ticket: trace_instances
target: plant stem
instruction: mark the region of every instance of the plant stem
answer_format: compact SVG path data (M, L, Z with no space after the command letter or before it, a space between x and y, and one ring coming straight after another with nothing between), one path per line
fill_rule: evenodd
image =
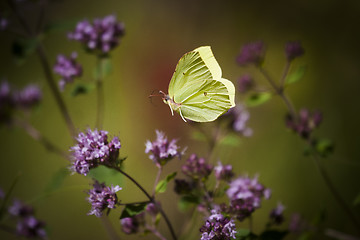
M347 204L343 199L333 184L325 169L321 165L317 156L313 154L312 156L315 164L321 176L325 182L326 185L332 194L335 199L342 208L343 210L348 216L351 220L358 232L359 234L360 232L360 223L352 212L350 208ZM259 67L260 71L269 82L272 86L277 94L280 96L287 107L288 110L294 119L297 119L297 115L295 109L290 100L284 93L283 88L278 87L269 75L263 68ZM282 79L285 79L288 72L287 67L285 67L284 76L283 74ZM311 140L309 139L308 138L307 143L311 145Z
M145 228L150 231L160 239L162 240L166 240L166 238L158 231L157 230L155 227L152 227L148 225L146 225Z
M105 228L106 231L108 235L111 240L120 240L119 236L118 235L114 229L111 223L106 215L102 215L101 218L100 218L104 228Z
M162 166L160 166L158 170L156 178L154 184L152 196L153 195L154 198L156 191L156 187L159 181L162 171Z
M76 132L66 106L55 82L52 75L52 71L44 49L43 44L39 41L36 51L42 65L45 74L45 78L55 98L57 104L65 121L71 136L75 136ZM25 18L17 8L15 3L11 0L8 0L8 2L18 19L20 23L30 38L36 38L36 36L29 25Z
M290 68L291 62L289 61L287 61L284 69L283 74L280 80L280 88L282 92L285 86L285 81L286 77L288 74Z
M114 166L107 166L114 169L118 171L126 177L136 185L145 195L150 201L151 202L156 205L157 208L165 220L166 223L174 240L178 240L176 236L173 228L172 225L167 216L160 205L156 202L154 197L150 196L150 195L136 180L122 170L118 167Z
M103 58L100 56L98 56L97 59L97 63L98 73L97 71L98 76L96 78L97 99L97 107L96 122L95 126L99 129L102 128L103 123L104 111L104 99L103 80Z
M24 129L28 135L32 137L35 140L39 142L49 151L59 155L62 157L64 157L66 160L69 157L67 153L52 143L49 139L45 138L42 134L29 123L27 121L23 121L19 119L15 119L13 120L16 125Z
M314 155L311 155L313 159L317 169L325 182L326 185L332 194L335 199L342 208L347 214L348 216L351 220L354 225L356 230L357 230L358 234L360 234L360 224L358 220L351 210L350 208L340 195L339 193L332 182L327 172L320 162L317 156L317 155L312 154Z

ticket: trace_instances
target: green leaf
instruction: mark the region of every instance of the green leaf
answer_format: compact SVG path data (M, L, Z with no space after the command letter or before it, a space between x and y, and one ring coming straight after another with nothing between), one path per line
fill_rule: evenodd
M69 31L74 29L76 25L76 23L80 20L78 19L73 19L71 20L63 20L51 22L45 25L44 30L44 32L50 34L50 33L59 32Z
M204 135L205 134L199 131L192 131L191 138L198 141L207 141L207 137Z
M121 219L131 217L136 215L144 211L147 205L147 203L142 203L140 204L127 204L123 210L121 215L120 218Z
M12 44L12 53L16 62L16 63L21 64L25 61L27 57L34 53L39 44L39 40L35 38L18 38L17 40L16 38Z
M200 201L198 197L193 195L186 195L181 197L178 203L178 208L183 211L185 211L189 209L191 207L195 205L200 203Z
M298 68L292 73L287 76L285 81L286 85L288 85L297 82L302 79L305 74L307 67L306 65L303 65Z
M88 176L87 174L88 177L96 179L97 181L101 183L105 182L105 184L109 186L109 185L113 184L114 185L120 185L120 187L123 183L123 175L117 171L113 169L101 165L97 167L90 170Z
M112 68L111 59L107 57L102 57L99 61L99 63L94 70L93 75L95 79L99 79L100 78L102 79L110 75L112 71Z
M248 96L245 100L245 104L249 107L254 107L262 104L266 102L271 99L272 95L271 93L267 92L262 92L260 93L254 93Z
M165 192L167 188L167 184L176 176L177 172L174 172L170 174L163 180L162 180L157 184L156 189L155 188L156 193L161 193Z
M89 93L91 91L94 89L95 89L95 85L92 83L77 83L74 88L73 88L71 92L71 96L75 97L76 96Z
M232 134L228 134L220 140L220 144L223 145L231 146L236 147L240 145L241 144L241 140L239 136L240 135Z
M360 193L358 193L357 197L354 199L353 204L355 206L356 206L360 204Z
M318 139L315 145L315 150L323 157L327 157L333 153L335 147L333 141L332 141L328 139L320 139L319 141Z
M280 240L284 239L287 234L288 234L288 231L270 230L266 230L268 231L264 231L260 236L260 239L263 240Z
M64 167L59 169L58 169L52 177L52 178L46 187L44 191L48 193L51 192L52 192L60 188L62 185L66 177L70 175L69 169Z
M258 236L253 233L248 229L237 229L236 238L238 240L252 240L259 239Z

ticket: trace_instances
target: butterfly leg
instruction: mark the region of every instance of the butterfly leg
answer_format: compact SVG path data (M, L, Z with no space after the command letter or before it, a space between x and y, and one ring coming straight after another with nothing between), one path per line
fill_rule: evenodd
M185 121L183 122L187 122L183 116L181 109L180 107L179 110L181 118Z
M167 101L168 105L170 108L172 115L173 116L174 115L173 110L171 106L169 101Z

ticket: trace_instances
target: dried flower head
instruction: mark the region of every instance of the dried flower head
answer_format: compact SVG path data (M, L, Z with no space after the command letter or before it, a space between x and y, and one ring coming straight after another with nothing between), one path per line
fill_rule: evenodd
M73 82L76 77L80 77L82 74L82 66L78 63L76 62L77 54L76 52L73 52L70 57L61 54L57 56L57 60L53 68L54 72L63 78L59 81L59 89L64 90L66 84L71 83Z
M208 177L212 171L213 167L212 165L208 164L204 158L198 158L196 154L192 154L187 160L185 165L182 166L182 172L186 175L194 179L200 179Z
M114 209L117 203L118 203L118 199L116 193L117 192L121 190L122 188L118 186L116 186L106 187L104 183L100 184L100 183L96 181L93 185L93 189L89 190L88 193L89 194L88 201L92 204L91 209L88 215L94 215L98 217L102 216L103 211L106 209Z
M81 132L76 139L77 143L74 147L71 147L71 151L73 151L73 164L71 170L80 174L87 175L90 169L94 168L101 164L111 164L117 159L121 145L118 137L114 137L109 143L108 136L108 132L101 130L99 131L95 129L93 132L89 127L85 133Z
M292 61L292 60L301 56L306 52L299 41L294 41L292 42L287 42L285 46L285 51L286 57L288 61Z
M322 121L322 116L321 112L316 110L311 113L308 109L301 109L297 118L295 118L291 115L289 113L286 117L286 123L287 127L291 129L295 132L300 136L306 139L309 138L313 130L315 130L319 126Z
M271 210L273 211L270 212L270 216L269 216L271 220L274 224L279 225L284 222L285 219L284 218L283 211L285 210L285 206L280 203L278 203L277 207Z
M169 142L166 136L165 136L163 132L156 130L157 139L153 142L152 142L148 140L145 145L146 146L145 153L150 153L149 158L159 167L163 166L164 165L169 161L176 156L181 157L182 154L178 151L179 147L175 144L177 140L174 139L170 141Z
M95 18L91 24L87 19L78 23L74 31L68 34L69 39L78 41L82 43L86 48L88 50L92 52L95 51L105 54L115 48L120 42L121 37L124 35L125 30L124 23L116 21L116 15L110 15L103 18Z

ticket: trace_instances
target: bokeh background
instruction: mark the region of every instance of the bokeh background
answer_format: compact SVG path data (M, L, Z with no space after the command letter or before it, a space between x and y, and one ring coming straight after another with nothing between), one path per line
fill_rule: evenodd
M122 145L121 156L128 156L125 169L148 189L152 188L156 169L145 153L144 143L148 139L155 139L155 129L163 130L171 138L177 138L180 146L188 146L187 154L194 152L206 156L205 143L194 141L191 137L192 128L177 115L172 117L168 107L155 98L152 104L148 97L154 89L166 90L178 59L186 52L203 45L210 45L223 71L223 75L235 83L238 77L245 73L251 73L259 84L269 86L253 68L242 68L236 65L235 58L244 43L263 39L267 47L265 67L275 79L280 77L285 63L284 44L289 40L300 40L307 53L295 62L293 68L305 63L308 67L305 78L288 88L288 93L297 108L320 109L324 115L324 122L314 135L333 139L336 144L335 153L323 162L340 193L350 206L360 190L358 136L360 135L358 98L360 83L359 33L357 24L360 20L360 2L327 0L309 1L204 1L184 0L180 1L150 0L118 1L114 0L94 1L84 0L72 1L50 1L47 9L46 20L51 21L92 19L114 13L126 26L126 35L119 46L112 53L112 74L105 79L105 114L104 129L120 137ZM280 98L275 97L264 105L249 109L251 116L249 123L254 132L252 137L242 139L239 147L225 147L216 150L217 155L224 163L232 163L237 174L259 174L260 181L273 190L272 199L263 202L263 207L255 212L253 221L255 232L261 231L268 218L269 211L280 201L286 206L285 216L288 221L291 214L297 211L310 221L322 209L326 208L325 226L349 233L354 233L355 229L327 189L312 160L303 156L304 145L300 139L285 128L284 121L286 110ZM75 175L67 177L61 189L47 197L41 197L45 188L57 170L68 165L67 161L45 150L42 145L34 141L20 129L1 127L0 132L1 149L0 174L0 186L7 190L17 174L22 173L13 195L32 204L36 209L38 218L43 219L48 225L50 239L104 239L105 231L100 220L95 217L86 215L90 207L86 200L84 191L89 188L89 179ZM68 149L73 143L44 78L41 66L36 55L31 56L21 65L15 64L11 52L12 35L0 33L1 53L0 75L16 86L21 87L31 82L38 83L44 91L43 102L30 119L33 125L64 150ZM66 32L59 31L45 37L44 44L52 65L58 53L70 54L73 50L79 53L78 61L84 65L84 76L78 81L91 82L96 58L84 52L78 43L67 39ZM96 109L95 92L73 98L68 88L63 95L77 128L81 130L94 126ZM178 233L189 219L188 213L179 212L176 202L178 198L171 190L159 197ZM118 195L124 202L146 200L141 192L128 182L124 182L123 189ZM122 235L118 221L119 209L109 216L117 232L125 239L137 239L142 237ZM182 163L174 159L164 170L169 173L179 168ZM192 239L199 239L198 229L203 222L199 222L194 227ZM0 232L0 239L13 239L14 237ZM165 225L160 224L165 236L170 237ZM351 206L360 217L360 206ZM28 19L36 19L33 12ZM155 239L152 235L141 238ZM239 226L247 227L246 222Z

